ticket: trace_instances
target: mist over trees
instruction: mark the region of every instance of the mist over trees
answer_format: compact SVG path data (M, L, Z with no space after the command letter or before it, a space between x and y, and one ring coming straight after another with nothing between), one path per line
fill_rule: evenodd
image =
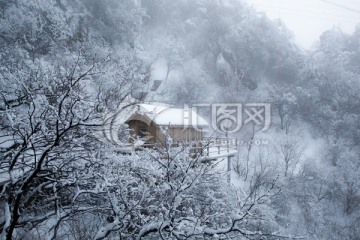
M54 0L50 1L0 0L0 239L180 239L360 239L360 58L360 24L350 36L336 27L324 32L316 44L315 50L306 52L296 46L291 32L281 20L272 21L240 0L122 0ZM115 113L128 96L151 91L152 80L163 80L160 89L146 96L146 100L169 103L175 105L206 103L271 103L271 127L264 133L255 125L245 126L232 136L247 142L264 138L269 144L260 146L245 144L238 146L239 155L232 161L233 182L214 165L202 163L201 158L192 156L188 144L174 147L169 137L162 152L146 149L128 154L120 154L118 146L100 138L104 124L104 117ZM161 69L160 79L154 73Z

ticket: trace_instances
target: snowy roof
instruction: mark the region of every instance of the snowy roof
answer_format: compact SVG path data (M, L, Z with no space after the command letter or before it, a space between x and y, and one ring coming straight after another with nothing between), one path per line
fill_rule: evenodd
M205 127L209 125L206 120L200 116L194 111L190 109L184 108L174 108L168 105L157 103L146 103L142 104L138 104L138 109L135 114L145 115L152 121L156 124L162 126L182 126L201 127Z

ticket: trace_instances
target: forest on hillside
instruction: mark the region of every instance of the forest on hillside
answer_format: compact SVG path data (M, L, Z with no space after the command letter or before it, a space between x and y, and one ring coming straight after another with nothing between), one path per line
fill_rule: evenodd
M346 34L335 27L323 33L312 51L305 51L296 45L291 31L280 20L272 21L241 0L0 0L0 240L24 239L291 239L358 240L360 234L360 24L352 34ZM176 106L225 103L266 103L271 105L271 124L265 132L257 125L245 125L231 136L248 143L258 139L266 141L265 145L244 144L238 146L238 154L231 162L231 180L213 164L203 163L200 156L193 157L190 145L173 146L171 138L167 138L163 151L148 149L121 154L115 141L105 141L100 137L104 128L104 117L116 115L130 94L140 101L167 103ZM127 139L128 129L116 132L118 138ZM161 80L160 87L152 89L154 80ZM209 120L210 116L205 110L201 115Z

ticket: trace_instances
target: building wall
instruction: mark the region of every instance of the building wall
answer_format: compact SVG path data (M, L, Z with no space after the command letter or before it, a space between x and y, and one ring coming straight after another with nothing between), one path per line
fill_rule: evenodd
M139 137L140 138L144 138L148 139L148 143L165 143L165 137L160 128L160 126L158 126L151 121L150 125L140 120L131 120L126 122L132 130L131 135L135 138ZM184 142L197 141L201 141L203 137L203 132L195 129L196 128L185 128L181 126L175 126L177 127L169 126L171 127L162 126L166 129L167 127L168 129L167 133L173 138L174 142Z
M173 138L174 141L186 142L195 141L201 141L203 136L202 131L199 131L194 128L185 128L180 126L178 127L170 127L168 133L169 131L169 135Z

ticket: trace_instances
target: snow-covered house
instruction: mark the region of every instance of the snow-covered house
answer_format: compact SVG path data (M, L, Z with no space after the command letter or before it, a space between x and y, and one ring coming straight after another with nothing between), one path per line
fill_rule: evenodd
M163 143L165 139L165 133L171 137L176 142L183 142L200 141L204 138L204 134L208 126L208 122L194 111L186 108L175 108L167 105L156 103L143 103L137 105L135 109L125 121L129 126L131 130L132 141L135 141L132 139L140 139L147 143Z
M215 138L208 136L208 132L212 133L210 127L206 120L190 108L179 108L161 103L137 103L130 97L124 102L122 107L127 106L117 117L117 122L121 124L126 123L130 129L130 137L129 142L132 147L150 147L164 145L166 136L170 136L175 147L179 143L191 143L193 147L190 152L199 153L204 157L204 160L217 160L227 158L229 163L231 158L237 154L237 149L238 141L235 139L226 138L219 136Z

